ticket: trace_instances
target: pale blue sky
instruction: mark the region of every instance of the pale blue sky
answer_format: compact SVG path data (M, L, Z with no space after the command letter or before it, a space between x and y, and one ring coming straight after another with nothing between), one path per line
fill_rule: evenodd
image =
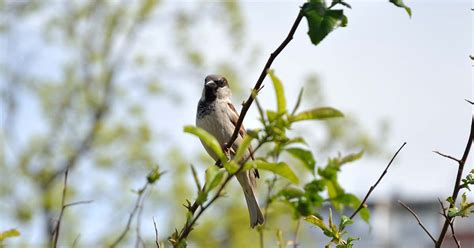
M306 35L307 25L304 19L291 43L275 61L273 67L285 84L294 86L287 90L288 102L294 102L301 83L311 71L319 75L330 105L359 118L368 129L375 129L378 120L387 119L391 122L390 143L385 146L394 153L404 141L408 142L390 171L374 193L374 198L387 198L394 197L409 198L444 199L451 191L457 168L452 162L433 154L432 149L456 156L462 155L468 134L472 108L463 99L473 99L472 63L467 56L472 53L473 34L472 30L473 20L470 1L405 1L412 8L413 18L409 18L403 9L396 8L386 1L350 1L353 8L345 11L349 20L348 27L335 30L317 47L313 46ZM247 30L245 38L249 44L259 44L260 51L253 62L255 68L240 76L248 89L252 86L268 56L285 37L298 11L296 6L304 1L244 1L243 8ZM187 95L180 111L168 111L170 103L157 100L147 104L148 119L155 124L155 128L159 133L184 144L195 144L184 146L191 151L202 151L201 144L192 136L182 133L182 126L194 123L195 106L199 97L204 76L212 72L204 71L197 76L195 84L186 84ZM363 160L345 167L341 174L341 183L350 191L362 196L374 182L387 162L383 160ZM211 58L235 56L228 48L219 46L212 37L212 25L203 28L211 43L203 42L199 44ZM39 130L37 124L31 125L38 108L28 105L19 116L19 130ZM268 80L267 85L260 96L264 105L273 106L273 91ZM248 129L258 126L256 111L252 108L245 122ZM167 50L167 46L153 47L155 39L144 40L142 49L148 51ZM167 27L147 30L144 35L161 37L166 33ZM168 118L168 122L157 121L155 116L165 114ZM248 62L236 55L235 63L240 66ZM166 144L158 144L158 152L164 152ZM473 168L472 157L467 164L466 171ZM43 72L54 73L54 68L42 68ZM148 226L143 231L152 234L154 230ZM245 99L233 98L236 105ZM245 51L250 52L251 48L247 47Z

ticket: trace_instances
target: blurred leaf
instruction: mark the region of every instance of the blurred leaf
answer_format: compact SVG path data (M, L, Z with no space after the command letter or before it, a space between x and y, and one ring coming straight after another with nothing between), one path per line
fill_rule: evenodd
M314 158L312 153L310 151L300 148L287 148L286 151L292 155L294 157L300 160L310 172L314 174L315 170L314 172L316 162Z
M301 189L294 187L287 187L279 191L278 195L285 197L288 201L289 200L300 197L304 195L304 191L301 190Z
M144 0L139 11L139 14L140 18L144 18L148 16L152 11L157 4L158 2L158 0Z
M344 215L342 215L339 227L341 229L339 230L344 230L346 226L350 225L354 223L355 222L348 217Z
M283 233L281 229L278 228L276 234L277 239L278 243L278 247L280 248L284 248L286 247L285 242L283 237Z
M221 147L219 143L214 136L209 133L203 129L193 126L189 125L184 127L184 132L189 133L190 133L196 136L208 147L214 152L221 161L227 161L227 159L223 152Z
M200 190L201 190L202 187L200 181L196 170L194 166L192 164L191 166L192 173L197 189Z
M164 172L160 172L158 166L157 166L148 174L147 179L148 183L152 184L156 182L156 181L160 179L161 175L163 175Z
M302 8L303 14L306 18L308 22L309 29L308 34L311 40L314 45L318 45L328 34L338 27L345 27L347 24L347 17L344 15L343 10L334 10L326 8L325 1L313 0L308 3L304 4Z
M358 160L363 156L364 152L362 149L360 152L351 154L345 156L340 159L340 165Z
M281 80L275 75L273 70L269 70L268 73L273 83L275 91L277 102L277 109L278 113L284 113L286 110L286 99L284 93L284 89Z
M311 215L306 217L305 216L304 220L320 228L326 236L330 236L331 235L331 231L322 220L317 217L313 215Z
M282 162L275 163L263 161L264 160L256 160L248 162L253 165L253 167L263 170L265 170L270 171L287 179L291 182L295 184L298 184L299 180L297 176L296 175L286 163Z
M411 19L412 16L412 13L410 8L404 4L403 0L389 0L389 2L390 2L397 6L398 7L404 8L407 13Z
M20 232L18 230L14 229L12 229L2 232L0 232L0 242L8 238L16 237L20 236Z
M298 96L297 101L291 113L291 115L294 115L298 109L301 103L303 93L304 89L305 88L301 88L299 93Z
M294 122L308 120L319 120L338 117L343 117L343 115L339 110L329 107L323 107L321 108L316 108L311 110L305 111L295 115L289 117L290 122Z
M340 196L338 200L345 205L349 206L353 209L355 210L356 209L360 206L361 202L359 198L353 194L348 194L346 193L341 196ZM369 223L370 215L369 209L365 207L366 208L362 208L359 212L359 216L367 223Z
M245 135L243 140L240 144L234 157L234 161L240 161L246 153L250 153L248 149L251 144L251 142L253 139L253 137L249 135Z
M225 170L223 169L221 169L216 166L212 165L206 170L205 181L205 192L209 192L210 191L219 185L223 180L225 174Z

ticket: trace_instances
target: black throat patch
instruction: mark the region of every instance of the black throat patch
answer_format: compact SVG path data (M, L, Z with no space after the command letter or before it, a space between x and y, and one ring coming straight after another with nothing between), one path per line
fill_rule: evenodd
M197 118L199 118L199 119L207 115L213 111L214 111L215 107L215 101L214 101L200 100L198 104L197 113Z

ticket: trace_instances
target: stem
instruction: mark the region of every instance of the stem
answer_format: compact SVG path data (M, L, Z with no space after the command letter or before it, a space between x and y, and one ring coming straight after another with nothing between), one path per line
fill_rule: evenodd
M472 144L472 142L474 138L474 116L472 116L471 123L470 133L462 158L458 162L458 170L456 180L454 186L453 192L451 196L453 200L452 204L451 202L449 208L454 207L457 197L461 188L460 185L464 167L465 163L467 160ZM447 231L452 219L455 218L448 215L446 216L443 226L435 246L436 248L440 248L444 240Z
M378 179L375 184L371 186L368 192L359 206L353 213L350 217L350 219L353 219L358 213L362 208L365 208L365 204L368 198L372 192L377 186L382 179L384 177L392 163L398 154L401 150L406 144L406 142L404 142L400 148L399 148L390 161L383 172Z
M267 72L270 68L274 60L289 43L293 38L293 36L297 29L303 17L303 12L304 11L300 10L297 17L294 22L287 36L283 42L279 46L270 56L267 61L248 99L244 103L238 120L233 133L230 140L227 142L226 147L228 150L233 144L238 136L240 128L242 124L246 114L255 98L254 92L258 92L261 88L261 86L267 74Z

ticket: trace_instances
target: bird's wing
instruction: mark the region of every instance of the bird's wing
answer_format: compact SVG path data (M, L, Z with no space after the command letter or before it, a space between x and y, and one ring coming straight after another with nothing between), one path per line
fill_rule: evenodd
M228 106L231 111L230 115L230 119L234 126L234 128L237 124L239 117L239 115L234 106L232 103L228 102ZM246 132L244 127L243 124L240 126L239 133L242 138L245 136ZM254 152L252 146L250 145L248 149L252 160L255 160L254 156ZM258 179L259 178L259 174L257 169L255 169L255 175Z

